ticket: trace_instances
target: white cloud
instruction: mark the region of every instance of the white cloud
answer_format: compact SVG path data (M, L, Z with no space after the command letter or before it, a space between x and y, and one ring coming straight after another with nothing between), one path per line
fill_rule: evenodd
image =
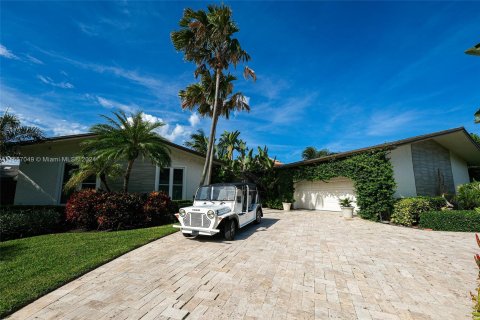
M142 113L142 120L150 122L161 122L165 124L155 131L164 138L170 141L178 143L182 142L192 133L193 129L193 125L189 126L185 126L178 124L172 124L168 123L161 118L150 114ZM131 121L131 117L129 117L128 120Z
M44 62L28 54L26 54L25 57L31 62L36 64L43 65L44 63Z
M77 123L73 123L69 121L65 120L62 120L57 123L57 125L50 129L53 131L53 132L55 136L70 135L84 133L88 131L88 127Z
M111 109L113 108L115 109L119 109L128 112L132 112L136 109L138 109L138 106L134 105L128 105L124 104L111 100L98 96L96 98L98 103L103 107Z
M191 126L194 127L198 124L199 124L200 120L200 118L198 114L196 113L192 113L188 120Z
M68 82L60 82L58 83L54 82L51 78L40 75L37 75L37 77L40 81L44 83L52 86L66 89L70 89L74 88L73 84L72 84Z
M19 60L19 58L4 46L0 44L0 56L4 57L8 59L12 59Z
M369 123L366 129L367 134L371 136L381 136L391 134L401 130L406 126L410 126L420 117L417 113L410 111L405 112L401 113L394 111L384 112L376 113L370 118Z
M57 105L48 100L35 96L25 94L7 86L2 83L0 87L0 107L11 106L9 111L19 116L23 124L32 126L36 126L43 130L47 136L53 134L54 135L75 134L84 132L88 132L88 126L78 122L69 119L66 113L62 112L62 106Z

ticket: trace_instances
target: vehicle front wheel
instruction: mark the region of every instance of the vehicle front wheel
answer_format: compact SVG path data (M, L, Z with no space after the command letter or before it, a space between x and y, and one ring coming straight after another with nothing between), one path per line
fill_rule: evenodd
M229 241L234 240L235 235L236 231L236 224L234 220L232 219L225 223L223 230L223 235L225 239Z
M262 217L262 213L261 210L257 210L256 215L255 225L256 224L260 224L261 222Z

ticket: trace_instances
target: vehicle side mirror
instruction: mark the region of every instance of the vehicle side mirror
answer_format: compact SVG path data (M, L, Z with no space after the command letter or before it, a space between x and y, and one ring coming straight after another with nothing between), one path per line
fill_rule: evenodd
M237 203L241 203L241 196L237 196L237 201L236 199Z

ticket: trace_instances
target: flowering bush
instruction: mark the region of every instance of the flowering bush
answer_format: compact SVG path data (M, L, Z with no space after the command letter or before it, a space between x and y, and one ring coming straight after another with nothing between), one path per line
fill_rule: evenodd
M97 228L96 216L95 215L95 206L102 200L104 193L96 191L92 189L85 189L79 191L72 194L67 202L65 209L66 217L66 221L74 225L75 227L87 229L89 230Z
M112 192L108 193L104 193L102 198L98 201L94 207L96 214L96 221L99 229L116 229L114 230L136 227L144 226L148 224L149 220L148 218L142 210L143 200L141 195L132 193L121 193Z
M173 214L177 211L178 207L164 192L152 192L147 195L143 194L112 192L100 192L89 189L75 192L68 201L66 207L66 220L74 226L80 228L91 230L97 229L102 230L113 230L123 229L153 225L159 225L173 222L175 219Z
M177 206L172 202L168 195L163 192L152 192L149 193L143 206L143 210L145 214L153 225L158 225L162 224L171 223L175 221L174 212L175 214Z

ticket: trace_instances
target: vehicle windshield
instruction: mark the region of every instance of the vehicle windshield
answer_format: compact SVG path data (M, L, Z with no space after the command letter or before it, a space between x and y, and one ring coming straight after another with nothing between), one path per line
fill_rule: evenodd
M198 189L196 195L195 200L204 201L204 200L209 201L235 201L236 188L233 186L203 186Z

